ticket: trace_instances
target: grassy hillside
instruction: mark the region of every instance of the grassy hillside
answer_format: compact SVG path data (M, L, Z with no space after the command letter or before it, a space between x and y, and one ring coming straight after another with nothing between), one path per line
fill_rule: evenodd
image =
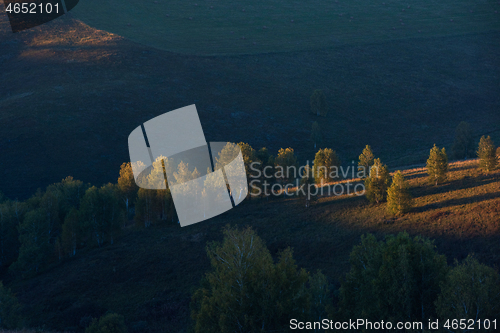
M307 1L257 0L250 1L206 0L142 1L89 0L81 2L72 13L90 26L115 33L141 43L173 52L208 55L235 54L253 54L267 52L283 52L327 48L344 44L355 44L399 39L455 35L500 30L499 19L500 4L493 0L471 2L463 0L458 1L448 0L439 1L383 0L372 2L361 0L311 0Z
M10 197L23 199L36 191L69 175L97 185L116 181L120 164L128 160L127 136L139 124L165 112L195 103L208 141L249 142L255 149L266 145L274 155L279 148L292 146L302 162L315 156L314 144L309 140L312 121L318 121L324 136L321 146L335 149L344 163L355 160L366 144L371 144L375 154L391 167L424 162L432 145L451 147L456 127L461 120L469 121L478 141L480 135L489 133L500 144L500 88L498 84L500 49L498 32L466 34L450 37L422 37L403 40L331 47L320 51L307 51L245 56L209 57L179 55L143 46L104 31L94 29L67 16L31 30L16 34L11 34L6 15L0 7L0 189ZM324 89L330 111L326 118L319 118L309 113L309 99L314 89Z
M189 308L190 296L209 266L205 248L207 241L222 239L222 227L227 224L253 227L264 240L273 255L288 246L292 246L298 265L312 271L320 269L327 275L333 288L339 287L339 280L348 269L348 256L353 246L359 242L361 234L371 232L378 236L405 231L413 235L422 234L434 240L438 251L446 256L451 264L454 258L463 259L469 253L475 253L478 260L489 265L500 266L500 196L498 190L500 183L500 170L484 174L477 170L477 161L452 163L448 180L440 186L428 185L424 169L405 170L405 175L410 179L411 191L416 200L413 211L399 218L393 219L385 213L385 204L370 205L364 197L344 196L322 198L309 209L304 209L297 199L251 200L214 219L185 228L174 225L157 225L147 229L131 227L125 230L115 244L83 252L73 259L63 262L34 278L9 284L24 304L34 326L46 325L50 329L67 330L81 329L91 316L98 316L108 310L124 314L129 328L138 330L147 327L152 332L185 332L189 322Z

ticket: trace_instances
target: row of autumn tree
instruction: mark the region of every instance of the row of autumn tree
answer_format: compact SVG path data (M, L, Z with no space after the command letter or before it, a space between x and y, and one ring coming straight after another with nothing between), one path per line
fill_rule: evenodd
M133 215L137 224L147 227L154 223L165 221L177 222L177 217L169 189L161 190L139 189L135 183L130 163L124 163L121 167L117 184L108 184L98 188L69 177L58 183L48 186L45 192L39 191L31 198L23 202L9 200L0 194L0 268L10 268L12 272L28 275L36 273L52 262L75 255L79 249L90 246L101 246L105 243L112 243L120 230ZM340 166L340 160L334 150L326 148L319 150L315 156L313 168L301 175L282 171L298 165L297 158L292 148L280 149L276 156L271 155L265 147L257 151L244 142L238 144L243 156L249 182L256 179L260 181L249 187L251 191L268 184L292 182L295 177L302 177L302 185L309 183L324 184L339 178L328 171L332 168ZM366 197L371 201L377 203L387 200L389 212L396 214L404 213L411 208L411 197L408 190L408 186L401 172L396 172L391 181L387 167L376 158L368 145L359 157L358 167L370 171L365 180ZM437 184L445 179L448 168L448 161L445 150L435 147L431 150L427 166L430 182ZM480 167L486 170L493 170L497 164L494 144L490 137L482 136L477 152L480 159ZM176 172L171 173L180 181L186 181L196 176L196 170L190 171L187 164L180 163ZM161 161L157 161L159 172L151 172L152 181L164 181ZM227 152L234 150L234 144L230 144L221 151L217 160L223 160ZM264 191L260 191L261 195L271 195Z
M400 170L393 174L392 182L387 165L383 164L379 159L375 159L370 146L366 146L359 158L359 166L370 170L369 174L364 180L367 199L371 202L376 204L387 200L387 209L390 214L396 215L403 214L409 211L412 206L412 197L410 193L408 184ZM426 169L429 183L436 186L447 179L447 175L449 168L448 157L445 148L439 148L435 145L430 151L426 165ZM486 172L492 171L497 167L500 156L490 136L482 136L479 143L476 153L479 160L479 168Z
M192 318L194 322L194 332L288 332L291 328L291 318L301 322L320 322L326 318L339 322L361 318L373 322L422 322L425 326L429 320L442 319L441 329L447 319L493 320L500 311L500 277L497 270L479 263L472 255L450 267L444 255L438 254L433 243L428 239L418 236L412 239L406 232L387 236L379 242L372 234L362 236L360 244L354 247L350 255L350 271L341 279L340 288L332 290L329 280L320 270L313 274L297 266L290 248L283 250L275 261L262 241L251 228L242 229L227 227L224 232L225 237L222 243L212 242L206 248L212 267L192 297ZM303 326L318 331L321 326ZM453 332L466 331L458 329Z

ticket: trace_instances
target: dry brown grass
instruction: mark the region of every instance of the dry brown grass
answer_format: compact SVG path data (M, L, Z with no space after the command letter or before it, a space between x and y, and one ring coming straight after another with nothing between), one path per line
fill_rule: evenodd
M385 231L394 232L405 230L423 234L431 237L447 235L461 238L468 237L487 236L500 233L500 195L499 191L500 169L485 174L477 168L478 160L471 160L451 163L447 180L443 183L435 186L428 183L426 169L422 168L403 170L403 173L408 180L411 192L414 198L414 204L411 213L398 217L394 217L386 213L386 204L374 205L367 204L359 205L345 203L342 207L331 216L349 226L357 226L361 225L372 228L381 228ZM321 203L344 201L349 198L343 196L321 198ZM356 201L355 197L351 201Z

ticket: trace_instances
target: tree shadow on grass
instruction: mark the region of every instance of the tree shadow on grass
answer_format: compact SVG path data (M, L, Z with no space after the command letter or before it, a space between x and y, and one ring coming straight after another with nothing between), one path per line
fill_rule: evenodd
M422 166L423 170L414 171L414 173L406 174L405 173L405 178L410 180L411 179L416 179L429 177L426 171L425 166ZM469 163L471 164L461 165L457 167L452 166L449 170L451 172L455 172L460 171L477 169L477 164L475 163Z
M469 204L497 198L500 198L500 192L495 192L493 193L488 193L480 195L469 197L453 199L438 202L429 204L419 207L414 208L412 211L415 212L423 212L436 209Z
M413 187L411 188L411 192L414 197L419 197L429 195L445 193L452 191L456 191L465 189L469 189L481 186L500 181L498 174L486 174L475 177L470 177L468 176L462 179L448 182L437 186L433 185L425 185Z

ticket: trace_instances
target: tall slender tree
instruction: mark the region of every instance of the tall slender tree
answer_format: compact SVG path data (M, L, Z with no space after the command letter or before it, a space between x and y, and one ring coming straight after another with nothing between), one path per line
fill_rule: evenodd
M370 169L374 164L374 155L370 146L366 144L366 146L359 157L358 168L358 174L361 174L363 178L369 175Z
M135 214L134 219L136 224L148 227L152 224L164 220L169 220L176 221L176 216L175 211L170 190L168 184L178 184L193 179L193 173L189 171L188 164L181 161L177 164L177 172L174 172L176 163L173 159L168 159L161 156L154 161L150 171L142 181L146 188L141 187L138 191L135 203ZM167 184L165 177L165 172L169 180Z
M290 148L285 149L281 148L278 152L276 159L274 160L275 164L276 172L276 178L286 187L287 183L293 180L297 177L297 158L294 153L294 149ZM286 191L283 192L286 194Z
M386 200L387 194L387 190L390 184L391 179L390 176L389 171L387 166L381 162L379 158L374 160L374 164L370 167L369 176L364 180L365 192L366 197L370 202L375 203L379 203Z
M457 318L476 321L488 319L492 320L497 318L498 313L500 313L500 277L498 273L495 269L479 263L475 258L469 256L461 263L455 262L455 267L448 272L446 280L441 283L441 292L436 303L437 312L440 318L445 321L451 318ZM466 332L466 329L462 329L461 332Z
M444 146L441 150L434 144L433 148L430 150L430 154L427 162L426 167L428 175L428 179L430 183L434 183L437 186L438 183L443 181L446 179L448 170L449 168L447 155Z
M127 163L123 163L120 168L119 178L117 183L120 190L121 197L125 204L127 215L129 212L129 207L134 203L137 196L137 193L139 189L135 181L130 161Z
M479 145L477 152L477 156L479 157L479 166L482 170L486 171L490 171L495 169L498 165L498 161L496 155L496 149L493 141L490 136L486 137L482 136L480 140Z
M388 212L394 215L398 215L407 213L411 208L413 204L412 196L409 191L409 187L407 182L404 178L403 174L399 170L393 175L392 183L388 190L387 199L387 206Z
M322 184L331 182L339 178L339 174L340 160L337 155L336 152L328 148L324 148L326 149L321 149L316 153L314 161L314 178L317 184Z
M84 221L85 228L96 242L98 246L102 246L106 240L113 244L116 235L119 231L125 217L125 207L119 198L119 194L116 185L108 184L98 189L94 186L88 189L83 197L81 207L82 217Z

